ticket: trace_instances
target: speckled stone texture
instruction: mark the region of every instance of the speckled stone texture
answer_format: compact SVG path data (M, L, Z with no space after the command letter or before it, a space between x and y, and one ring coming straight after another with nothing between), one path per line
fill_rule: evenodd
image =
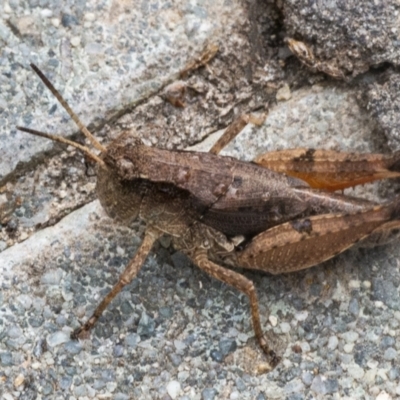
M248 161L268 150L303 146L355 151L392 151L397 148L398 92L398 4L393 1L206 1L67 1L61 2L8 0L0 4L0 393L1 399L158 399L167 400L258 399L395 399L400 397L400 280L398 243L375 249L354 249L313 269L278 277L243 271L255 284L259 294L262 323L283 362L269 374L262 354L254 341L247 299L235 290L206 276L164 240L157 244L136 279L114 300L87 340L71 341L68 334L85 320L114 283L138 247L145 227L138 222L127 228L108 219L95 197L95 175L92 166L76 151L15 131L16 124L82 139L73 123L28 67L30 61L39 65L104 145L128 128L148 144L169 148L202 147L205 151L227 125L242 112L269 113L261 128L250 125L223 152ZM346 80L334 79L306 67L291 54L284 41L288 36L305 42L321 62L331 62L343 69ZM348 191L350 195L366 196L379 201L390 199L399 190L396 181ZM211 44L217 43L221 49L209 64L182 78L179 73ZM168 99L174 89L184 87L184 108L175 107Z
M281 3L284 18L285 32L286 36L304 42L311 50L316 60L327 67L338 71L350 80L368 71L375 72L372 77L368 74L363 75L359 83L363 86L372 86L370 91L363 89L364 101L368 102L368 108L374 115L381 128L386 134L391 145L399 149L399 129L396 115L398 111L398 92L396 88L398 77L397 73L389 69L384 77L378 78L380 74L379 69L385 70L388 66L398 67L400 63L400 4L395 0L362 1L352 0L325 1L293 0L288 0Z
M351 0L324 1L296 0L285 0L283 4L286 31L288 36L305 42L311 45L316 57L336 64L346 74L351 74L355 76L383 63L391 63L398 66L400 62L399 21L400 4L394 0L363 1Z

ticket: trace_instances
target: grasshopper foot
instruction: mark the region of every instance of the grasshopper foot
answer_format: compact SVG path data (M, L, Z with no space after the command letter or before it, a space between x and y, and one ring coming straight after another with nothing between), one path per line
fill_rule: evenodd
M259 344L264 353L265 353L272 368L273 369L280 363L281 359L281 357L277 355L275 351L270 348L267 343L267 340L263 337L259 339Z
M76 329L71 333L70 337L72 340L85 339L89 337L90 331L94 325L97 319L98 318L92 317L85 323L85 324L80 327Z

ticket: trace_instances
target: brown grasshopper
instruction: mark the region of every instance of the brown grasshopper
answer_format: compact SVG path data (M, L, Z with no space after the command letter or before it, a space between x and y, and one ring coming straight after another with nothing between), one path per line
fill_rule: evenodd
M99 200L109 216L128 225L138 217L146 223L146 229L142 243L115 285L84 325L72 333L73 338L83 337L94 325L113 298L136 276L155 242L164 234L171 235L173 246L184 253L203 270L213 277L233 286L249 297L252 321L257 341L274 367L280 359L269 346L261 328L258 301L254 284L249 279L225 266L256 269L275 274L299 270L313 266L333 257L365 238L376 244L383 241L394 234L400 225L400 197L382 205L311 187L327 188L333 190L376 179L399 176L399 153L392 156L374 155L359 155L299 149L267 154L256 160L259 165L216 155L227 142L240 131L250 118L245 116L236 121L208 153L163 150L146 146L129 132L125 132L105 147L86 129L61 96L37 67L31 66L56 97L100 154L96 155L87 147L60 137L25 128L17 129L76 147L97 163L97 192Z

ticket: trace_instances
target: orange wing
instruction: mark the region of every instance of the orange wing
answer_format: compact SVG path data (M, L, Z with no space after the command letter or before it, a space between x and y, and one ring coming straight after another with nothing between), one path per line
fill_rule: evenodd
M391 155L377 154L368 154L299 148L287 150L268 152L256 158L254 162L269 169L302 179L308 183L311 187L321 189L332 191L340 190L357 185L366 183L381 179L393 178L400 177L400 151Z

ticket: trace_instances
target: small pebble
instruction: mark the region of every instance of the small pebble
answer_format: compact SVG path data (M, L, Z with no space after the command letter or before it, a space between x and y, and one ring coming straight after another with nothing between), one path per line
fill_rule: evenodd
M63 271L60 269L56 269L47 272L42 275L41 280L41 284L46 285L59 285L61 281L63 275Z
M68 353L73 354L79 354L82 350L82 345L80 342L73 340L69 340L65 345L65 349Z
M384 336L381 341L380 343L380 347L381 349L385 349L389 347L393 347L395 344L395 339L393 337L389 336Z
M386 349L384 353L384 359L390 361L396 359L397 355L397 351L394 348L390 347Z
M119 345L115 345L117 346L114 346L113 351L113 356L116 357L122 357L124 352L124 350L123 346Z
M352 343L348 343L344 345L343 349L346 353L350 354L348 353L352 353L354 346L354 344Z
M84 15L84 19L87 21L91 21L91 22L95 20L96 18L95 14L93 13L88 12L89 13L87 13Z
M279 101L286 101L290 99L291 97L291 93L290 88L288 84L285 84L277 91L276 96L276 100Z
M269 316L269 321L273 327L277 326L277 324L278 320L276 316L272 315Z
M75 16L68 14L64 13L61 18L61 22L64 27L70 27L74 25L78 25L79 24L77 19Z
M388 374L388 378L392 381L396 380L399 376L400 375L399 372L400 372L398 367L393 367L389 370Z
M228 338L226 339L221 339L219 343L219 348L223 356L224 357L230 353L234 352L237 348L237 345L235 340Z
M377 373L376 369L369 369L371 370L367 370L363 378L364 382L365 382L370 385L374 383L375 381L376 373Z
M106 389L110 392L114 392L117 387L117 383L115 382L107 382L106 387Z
M349 307L348 309L351 314L355 316L358 316L359 312L359 303L357 299L356 298L352 298L349 303Z
M45 9L47 8L40 10L40 15L45 18L48 18L53 16L53 11L49 9Z
M33 363L32 363L31 367L33 368L31 369L37 370L41 368L42 366L43 365L39 362L35 362Z
M350 290L351 289L359 289L361 284L359 280L350 280L348 285L349 285Z
M372 285L371 282L366 280L367 281L364 281L362 282L362 286L366 289L370 289Z
M300 379L296 378L294 379L293 379L285 385L284 389L286 394L291 394L302 393L304 390L304 384Z
M3 11L6 13L12 13L12 10L9 4L7 3L9 2L5 2L3 7Z
M190 376L190 375L189 371L182 371L180 372L179 372L177 376L179 381L181 382L185 382Z
M9 338L13 338L15 339L19 338L23 335L23 331L22 330L19 326L13 325L7 330L7 334Z
M29 235L28 234L28 233L24 231L20 233L19 240L23 241L23 240L27 239Z
M68 390L70 387L72 383L72 377L68 376L62 376L59 381L59 385L62 390Z
M392 400L392 398L389 394L385 392L381 392L376 398L376 400Z
M289 333L291 329L291 328L290 324L286 322L282 322L280 325L281 331L283 333Z
M305 342L302 342L300 345L303 353L308 353L311 349L309 343Z
M179 395L181 391L181 386L179 382L177 381L170 381L167 385L166 390L169 395L173 400L177 398Z
M14 379L14 385L16 388L24 383L25 379L24 375L20 374Z
M304 373L303 371L301 378L304 384L308 386L310 386L311 385L314 378L314 376L311 372L307 371L305 371Z
M353 377L355 379L362 379L364 376L364 371L361 367L356 364L355 364L348 366L347 370L349 375Z
M240 393L237 391L233 391L230 395L229 399L232 400L236 400L240 399Z
M178 340L174 340L174 345L177 351L179 352L185 350L187 347L186 343L182 341Z
M62 327L66 325L67 323L67 317L66 319L65 315L58 315L56 319L56 322L59 327Z
M76 36L71 38L70 42L73 47L78 47L80 45L81 39L79 36Z
M327 348L328 346L328 350L332 351L336 349L338 345L338 340L337 336L330 336L329 338Z
M132 398L128 395L123 393L117 393L113 396L113 400L129 400Z
M327 392L325 385L325 379L323 376L319 375L317 375L313 380L311 387L311 390L315 392L320 395L325 395Z
M236 386L240 392L244 392L247 388L245 382L239 377L237 378L236 378L235 382Z
M182 362L182 358L178 355L173 353L174 354L169 354L168 357L174 367L178 367Z
M205 388L201 393L201 399L204 400L215 400L217 395L218 394L216 390L212 388Z
M210 353L211 358L216 362L220 363L222 362L224 358L222 352L214 349Z
M87 393L86 386L84 383L83 385L79 385L75 386L73 390L75 395L79 397L85 396Z
M127 345L133 348L137 346L137 345L140 341L140 337L138 334L134 333L130 333L125 337L125 341L126 345Z
M348 343L353 343L357 341L359 337L359 335L358 333L353 331L349 331L342 334L342 338Z
M70 339L69 334L63 331L59 331L49 335L46 340L47 341L47 345L51 347L54 347L67 342L71 340Z
M149 316L144 312L143 312L140 319L138 324L137 333L140 337L145 336L143 337L148 337L152 335L154 333L155 327L155 321Z
M303 321L307 319L308 315L308 311L300 311L302 312L298 312L295 314L295 318L299 321Z

